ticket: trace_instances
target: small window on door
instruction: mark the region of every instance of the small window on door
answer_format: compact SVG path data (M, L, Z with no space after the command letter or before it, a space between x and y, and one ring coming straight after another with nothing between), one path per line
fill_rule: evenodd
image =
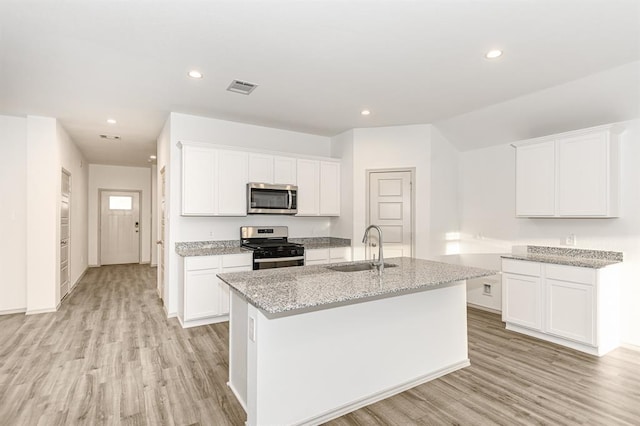
M132 210L132 196L109 196L109 210Z

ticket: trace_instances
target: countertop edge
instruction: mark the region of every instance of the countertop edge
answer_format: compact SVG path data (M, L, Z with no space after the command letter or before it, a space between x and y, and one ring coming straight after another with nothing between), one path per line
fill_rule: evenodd
M501 258L508 259L542 263L588 268L595 269L600 269L612 265L622 263L622 261L608 260L584 258L576 258L556 256L533 255L529 254L505 254L500 256Z

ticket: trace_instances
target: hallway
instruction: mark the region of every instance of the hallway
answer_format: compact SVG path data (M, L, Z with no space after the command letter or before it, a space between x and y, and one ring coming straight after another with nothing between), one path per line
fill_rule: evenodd
M116 265L90 269L73 291L63 302L58 312L31 316L17 314L0 317L0 423L9 425L146 424L152 425L193 424L209 425L242 424L246 415L226 386L228 365L227 342L228 324L183 330L175 319L167 319L156 293L156 269L145 265Z

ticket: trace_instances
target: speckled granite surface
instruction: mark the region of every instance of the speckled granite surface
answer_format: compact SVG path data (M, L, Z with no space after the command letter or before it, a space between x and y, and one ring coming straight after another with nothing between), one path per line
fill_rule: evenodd
M226 240L224 241L210 241L186 242L176 243L175 248L177 254L184 257L189 256L197 256L220 255L232 254L251 253L251 251L241 248L239 240Z
M620 252L592 250L558 247L534 246L527 246L527 253L504 255L501 257L512 259L564 265L591 268L595 269L622 262L624 253Z
M220 278L244 296L248 302L260 309L268 316L273 317L290 315L383 297L388 297L413 291L436 289L457 281L496 274L496 271L475 268L411 258L391 258L384 261L399 266L386 268L381 278L375 270L356 272L340 272L331 270L325 265L294 267L245 272L218 274ZM367 263L367 261L341 263Z
M241 248L239 240L225 240L223 241L212 241L184 242L176 243L175 248L177 254L184 257L189 256L198 256L221 255L232 254L249 253L252 251ZM351 245L351 240L347 239L330 237L311 237L309 238L290 238L289 241L294 243L303 244L306 249L332 248L337 247L347 247Z
M340 247L347 247L351 246L351 240L349 239L330 237L310 237L306 238L289 238L290 242L301 244L307 249L335 248Z

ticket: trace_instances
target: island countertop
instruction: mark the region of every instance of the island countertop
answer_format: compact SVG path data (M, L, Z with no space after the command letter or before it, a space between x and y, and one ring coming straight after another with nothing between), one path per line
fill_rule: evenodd
M369 261L349 262L340 264L305 266L219 274L218 277L238 292L250 303L262 311L269 317L278 317L296 314L379 298L403 294L414 291L434 290L458 281L497 274L495 271L412 258L397 258L385 259L385 263L390 263L398 266L385 268L381 277L376 270L353 272L339 272L328 268L340 265L365 263Z

